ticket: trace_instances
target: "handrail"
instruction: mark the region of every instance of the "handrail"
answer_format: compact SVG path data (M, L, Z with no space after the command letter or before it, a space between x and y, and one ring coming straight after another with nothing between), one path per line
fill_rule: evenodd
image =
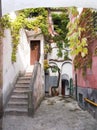
M84 100L93 105L97 107L97 103L94 102L86 98L84 98Z

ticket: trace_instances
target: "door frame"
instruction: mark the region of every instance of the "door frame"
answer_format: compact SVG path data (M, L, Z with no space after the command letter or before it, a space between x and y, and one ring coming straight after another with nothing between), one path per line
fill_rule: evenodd
M35 65L31 63L31 56L32 58L31 49L32 51L31 47L32 43L34 45L35 44L37 44L39 48L37 51L37 54L38 56L36 60L38 62L40 58L40 53L41 55L40 50L40 40L31 40L30 43L30 65ZM35 46L33 46L33 47L34 47Z

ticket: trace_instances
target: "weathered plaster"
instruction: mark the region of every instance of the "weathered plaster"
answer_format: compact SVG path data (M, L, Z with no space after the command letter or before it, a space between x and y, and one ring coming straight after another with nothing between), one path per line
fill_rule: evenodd
M8 101L8 96L9 96L14 87L14 85L16 81L19 74L19 73L23 73L25 70L26 72L26 70L30 63L30 49L27 39L26 35L24 30L21 30L20 33L20 43L18 47L17 54L17 59L15 63L12 63L11 59L12 47L12 41L11 37L10 30L5 30L4 35L6 36L3 39L3 57L2 55L3 59L3 103L5 106L7 99Z

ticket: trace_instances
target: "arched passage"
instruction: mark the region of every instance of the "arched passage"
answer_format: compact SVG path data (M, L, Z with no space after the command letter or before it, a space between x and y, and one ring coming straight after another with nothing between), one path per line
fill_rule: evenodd
M64 96L68 96L70 94L69 89L69 76L67 74L63 74L65 75L62 75L61 85L62 89L61 90L61 94Z
M62 64L61 71L61 94L64 96L69 96L70 94L70 80L72 77L72 62L70 61L66 61Z

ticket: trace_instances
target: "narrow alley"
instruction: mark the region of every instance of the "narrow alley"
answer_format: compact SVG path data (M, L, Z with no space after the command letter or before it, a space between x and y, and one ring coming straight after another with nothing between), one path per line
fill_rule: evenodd
M54 97L45 97L45 98L41 104L40 106L35 113L34 117L33 118L25 116L7 116L9 115L4 116L3 121L3 130L97 130L97 120L94 119L88 112L83 110L78 106L76 101L70 98Z

